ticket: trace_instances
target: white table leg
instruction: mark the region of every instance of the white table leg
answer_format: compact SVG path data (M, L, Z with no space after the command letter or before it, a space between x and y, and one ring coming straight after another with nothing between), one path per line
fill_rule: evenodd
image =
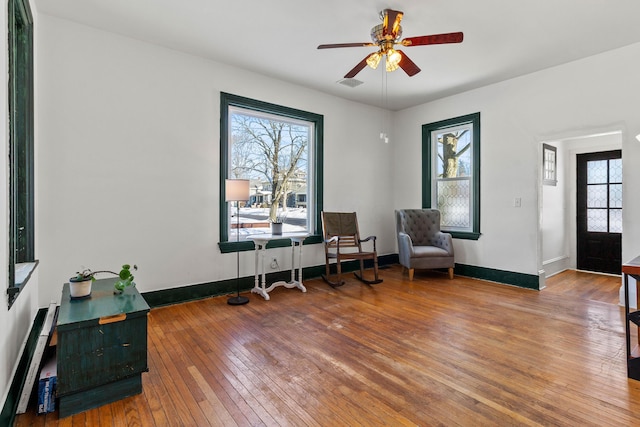
M292 240L291 243L291 283L295 282L295 248L296 246L295 241Z
M298 273L298 282L303 292L306 292L306 289L303 284L302 273L303 273L302 264L302 257L303 241L299 241L298 243L299 247L299 252Z
M289 282L283 281L279 281L272 284L266 288L266 277L265 266L266 246L269 242L275 239L271 236L265 236L265 239L258 236L253 238L255 249L255 282L252 292L257 293L265 298L265 300L270 300L269 292L279 286L283 286L287 288L292 288L297 287L303 292L307 291L302 282L302 251L303 241L308 236L300 236L290 237L292 249L291 258L292 262L291 269L291 279ZM296 270L295 259L295 246L299 246L298 267L298 280L296 280L295 274ZM261 281L258 280L260 262L261 264ZM279 236L276 238L280 239L284 237Z
M258 244L254 242L254 288L258 289L259 285L259 279L258 266L259 246Z
M265 288L266 282L266 276L265 272L264 259L266 251L266 244L259 244L255 241L256 248L255 271L255 282L254 287L252 290L253 293L257 293L265 298L266 301L270 299L268 292ZM261 283L259 286L258 278L259 264L262 263L261 268ZM261 262L259 262L259 257L260 259Z

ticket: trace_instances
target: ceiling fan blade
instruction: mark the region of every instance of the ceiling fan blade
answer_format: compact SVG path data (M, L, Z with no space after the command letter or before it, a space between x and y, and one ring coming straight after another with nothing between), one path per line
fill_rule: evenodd
M399 43L405 46L410 46L429 45L438 44L455 43L459 43L463 41L463 32L456 32L454 33L449 33L433 35L424 36L410 37L404 39Z
M373 47L377 46L376 44L369 42L364 42L360 43L351 43L329 44L322 44L317 47L317 49L339 48L352 47Z
M367 66L367 62L366 62L370 55L368 55L351 70L343 77L346 78L352 78L354 77Z
M409 77L413 76L422 70L401 50L396 51L401 54L401 59L398 65L406 72Z
M391 36L392 39L395 39L397 35L403 15L403 12L389 9L384 9L383 28L383 36Z

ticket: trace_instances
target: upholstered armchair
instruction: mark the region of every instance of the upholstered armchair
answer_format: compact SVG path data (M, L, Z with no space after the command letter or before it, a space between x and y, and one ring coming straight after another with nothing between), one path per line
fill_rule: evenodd
M453 280L454 260L454 251L451 234L440 231L440 212L435 209L404 209L395 211L399 256L399 262L403 267L408 269L409 280L413 280L415 269L425 269L448 268L449 278Z

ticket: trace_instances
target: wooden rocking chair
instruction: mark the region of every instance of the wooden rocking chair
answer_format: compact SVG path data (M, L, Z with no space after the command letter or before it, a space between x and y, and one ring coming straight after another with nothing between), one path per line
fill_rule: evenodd
M345 283L342 279L341 262L344 260L358 260L360 264L360 273L354 273L356 278L367 284L375 284L383 282L378 275L378 261L376 249L376 236L370 236L364 239L360 239L356 213L322 212L322 222L324 238L324 244L326 264L326 274L321 276L327 283L333 287L341 286ZM367 258L373 260L374 280L366 280L364 277L364 262ZM336 281L331 280L330 269L330 259L335 259L337 268ZM373 251L363 251L362 243L372 241L373 245Z

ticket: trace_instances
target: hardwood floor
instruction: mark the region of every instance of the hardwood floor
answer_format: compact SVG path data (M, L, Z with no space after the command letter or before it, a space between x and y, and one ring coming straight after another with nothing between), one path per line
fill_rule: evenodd
M607 275L573 270L567 270L546 280L546 287L542 292L562 295L579 300L584 300L599 301L614 304L619 304L619 290L622 283L622 276Z
M593 300L591 292L581 291L578 282L587 278L578 274L558 275L540 292L460 277L450 281L446 274L419 271L410 283L396 266L381 271L384 283L368 287L353 279L344 286L333 290L320 280L306 280L307 294L295 289L276 288L269 302L252 293L248 306L230 306L220 297L151 310L149 321L149 373L143 374L143 393L60 421L56 413L39 417L32 412L18 417L16 426L381 426L505 426L512 425L577 426L628 426L640 424L640 382L626 379L623 310L615 304Z

